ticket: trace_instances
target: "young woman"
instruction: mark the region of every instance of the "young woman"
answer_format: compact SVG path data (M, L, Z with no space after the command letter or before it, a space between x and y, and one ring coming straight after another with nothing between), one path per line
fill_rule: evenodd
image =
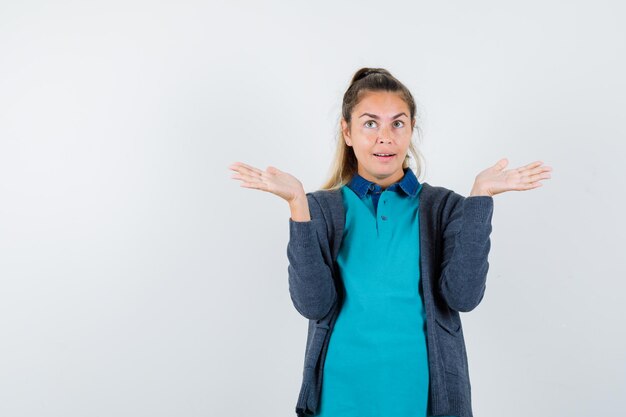
M494 196L502 192L532 190L542 185L541 180L550 178L551 168L538 161L513 169L505 169L508 163L505 158L478 174L467 198L448 189L419 182L409 164L412 155L420 172L419 153L412 140L416 124L416 106L410 91L384 68L362 68L355 73L343 99L341 126L330 178L320 190L308 194L294 176L271 166L264 171L240 162L229 167L237 173L231 177L242 181L241 186L273 193L287 201L291 210L289 243L287 248L290 296L297 311L309 320L303 379L296 408L297 416L312 415L331 417L412 417L441 416L472 417L471 390L465 345L459 312L471 311L481 302L485 291Z

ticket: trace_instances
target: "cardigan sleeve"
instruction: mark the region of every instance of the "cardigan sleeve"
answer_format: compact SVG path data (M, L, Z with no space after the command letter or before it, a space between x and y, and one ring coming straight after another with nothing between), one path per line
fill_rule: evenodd
M473 310L481 301L485 293L487 272L489 268L488 255L490 248L490 234L492 230L491 222L493 213L494 204L492 196L476 196L464 197L453 192L448 202L452 205L451 213L443 226L443 255L441 275L439 281L439 285L442 296L450 308L457 311L466 312Z
M328 265L323 256L322 245L329 246L326 224L319 204L311 194L307 193L308 203L311 217L310 221L295 221L289 218L289 241L287 246L288 268L288 280L290 296L294 306L299 313L306 318L318 320L326 316L338 297L332 275L332 268Z

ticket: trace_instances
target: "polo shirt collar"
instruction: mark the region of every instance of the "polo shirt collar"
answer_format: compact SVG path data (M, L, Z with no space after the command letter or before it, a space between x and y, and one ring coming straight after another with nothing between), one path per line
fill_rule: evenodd
M404 168L404 175L402 179L386 188L386 190L401 190L408 196L412 197L416 196L421 186L414 173L410 168ZM379 191L382 192L382 187L375 183L367 180L357 173L355 173L347 185L349 187L362 199L369 192Z

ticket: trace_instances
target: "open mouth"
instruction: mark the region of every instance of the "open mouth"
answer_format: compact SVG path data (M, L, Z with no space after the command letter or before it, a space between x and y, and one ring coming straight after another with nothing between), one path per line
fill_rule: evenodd
M397 155L395 154L373 154L377 159L383 161L387 161L392 159Z

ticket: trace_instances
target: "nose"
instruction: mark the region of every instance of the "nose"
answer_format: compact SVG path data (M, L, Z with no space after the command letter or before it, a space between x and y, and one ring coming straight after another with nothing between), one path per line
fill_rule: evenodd
M380 135L378 138L378 142L381 143L387 142L390 143L391 141L391 133L389 129L388 128L384 128L380 130Z

